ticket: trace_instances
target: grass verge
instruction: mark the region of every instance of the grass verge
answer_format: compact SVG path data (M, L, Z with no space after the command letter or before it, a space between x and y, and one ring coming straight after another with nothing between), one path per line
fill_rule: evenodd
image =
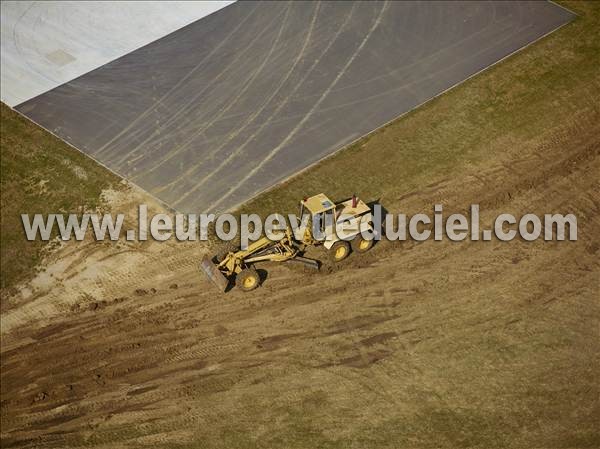
M38 240L32 242L26 241L20 214L78 213L101 206L101 194L104 189L118 186L119 178L92 160L21 116L4 104L1 104L0 162L1 216L0 224L1 286L2 293L8 292L19 283L31 278L43 256L48 243Z

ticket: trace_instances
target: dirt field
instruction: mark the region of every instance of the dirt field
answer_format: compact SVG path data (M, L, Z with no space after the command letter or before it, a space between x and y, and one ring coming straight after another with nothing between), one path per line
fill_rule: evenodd
M423 210L441 200L447 209L462 210L479 198L485 220L506 209L518 213L568 210L579 216L579 242L382 243L365 257L351 259L338 270L310 275L281 266L270 267L264 287L252 293L215 294L194 268L202 250L196 245L146 243L142 248L65 245L45 274L38 276L36 294L24 295L3 316L2 423L3 447L147 446L152 447L317 447L427 446L594 447L600 441L597 428L600 361L598 325L599 221L600 121L574 120L541 147L509 150L481 166L468 167L453 179L443 179L396 200L407 211Z
M299 447L473 447L556 448L600 446L600 300L600 110L597 101L600 84L589 57L598 53L598 38L583 33L599 20L597 11L581 6L588 15L533 49L501 65L245 207L264 212L301 196L301 183L337 195L354 189L368 200L380 199L389 212L432 212L433 203L443 203L445 213L466 212L471 203L480 203L483 225L488 227L498 213L574 213L578 219L578 242L382 242L364 257L351 257L339 267L312 274L295 267L270 265L263 286L254 292L219 295L199 276L196 265L206 248L201 244L161 243L126 244L66 243L51 255L45 270L2 303L1 447L191 447ZM150 201L134 190L108 194L112 210L134 214L137 203ZM342 180L331 174L354 164L365 169L364 175ZM404 160L393 155L394 151L408 154L429 144L432 150ZM549 94L545 85L530 83L533 77L557 87ZM565 78L568 62L579 71ZM554 80L547 74L564 66Z

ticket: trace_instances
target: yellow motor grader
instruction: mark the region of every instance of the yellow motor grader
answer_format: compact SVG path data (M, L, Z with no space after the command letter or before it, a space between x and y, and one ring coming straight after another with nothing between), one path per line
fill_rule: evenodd
M336 204L323 193L301 200L299 219L308 213L309 219L305 227L297 227L294 231L288 226L281 239L276 241L263 237L249 245L243 250L231 243L224 246L213 257L205 256L200 263L200 268L221 291L226 291L231 281L243 291L251 291L260 285L260 277L254 266L257 262L292 262L299 263L315 269L319 269L319 261L302 256L307 247L322 245L328 250L333 262L343 261L352 251L359 253L367 252L374 244L373 238L364 238L373 235L372 211L368 205L354 196L350 199ZM343 238L338 235L339 225L343 220Z

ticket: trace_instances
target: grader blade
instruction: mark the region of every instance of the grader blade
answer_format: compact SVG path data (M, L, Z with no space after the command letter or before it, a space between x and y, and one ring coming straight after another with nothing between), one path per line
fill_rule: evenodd
M286 261L289 263L294 263L301 264L310 268L317 270L319 270L319 262L316 260L307 258L300 256L295 256L295 257L288 260Z
M227 279L209 257L205 255L202 260L200 264L200 268L206 275L209 280L222 291L225 291L229 283Z

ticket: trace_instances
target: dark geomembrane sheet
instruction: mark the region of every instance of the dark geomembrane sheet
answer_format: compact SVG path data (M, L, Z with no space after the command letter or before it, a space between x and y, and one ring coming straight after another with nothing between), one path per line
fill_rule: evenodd
M550 2L292 2L243 2L238 2L135 51L18 106L17 110L181 212L226 211L438 94L573 19L574 14Z

